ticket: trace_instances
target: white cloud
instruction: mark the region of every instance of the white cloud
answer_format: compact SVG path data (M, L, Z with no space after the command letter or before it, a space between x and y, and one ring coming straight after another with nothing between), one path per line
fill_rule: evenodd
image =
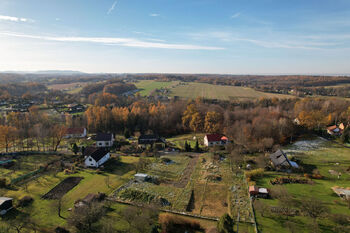
M68 37L46 36L40 36L14 33L10 32L0 32L0 35L7 36L34 39L62 42L86 42L103 44L108 45L115 45L127 47L150 48L168 49L187 50L221 50L225 49L221 47L206 46L187 44L179 44L159 42L155 42L145 41L133 38L128 38L106 37Z
M109 14L114 10L116 6L118 1L116 0L109 9L107 13L108 14Z
M0 15L0 21L5 21L20 22L34 22L34 20L29 19L25 18L21 18L17 17L9 16Z
M149 16L153 17L157 17L161 15L156 13L152 13L150 14L149 15Z
M61 19L59 18L55 18L56 21L61 21Z
M239 12L235 13L235 14L230 17L232 18L238 18L241 14L242 13Z

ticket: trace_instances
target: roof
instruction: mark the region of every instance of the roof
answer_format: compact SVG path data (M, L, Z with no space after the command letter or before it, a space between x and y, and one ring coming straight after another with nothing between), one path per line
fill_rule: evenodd
M110 153L103 148L93 148L96 150L88 149L91 150L87 152L90 154L85 153L85 155L89 157L89 156L95 160L97 162L101 159L108 153Z
M111 133L97 133L95 140L98 141L111 141L113 138L113 134Z
M221 134L206 134L205 137L207 137L208 142L214 142L223 140L227 140L227 138L222 136Z
M259 188L259 193L261 193L268 194L268 190L265 188Z
M66 132L66 134L84 134L85 128L68 128Z
M1 206L4 202L13 200L13 198L4 197L0 197L0 204Z
M327 127L327 130L332 131L338 128L336 127L338 126L334 125L332 126Z
M288 159L286 154L281 150L277 150L276 152L270 155L270 158L272 162L275 166L291 166L289 159Z
M148 174L138 173L133 176L138 177L146 178L149 176L147 175Z
M10 163L14 161L15 160L3 160L5 161L0 161L0 165L2 165Z
M259 190L257 186L249 186L249 192L258 192Z

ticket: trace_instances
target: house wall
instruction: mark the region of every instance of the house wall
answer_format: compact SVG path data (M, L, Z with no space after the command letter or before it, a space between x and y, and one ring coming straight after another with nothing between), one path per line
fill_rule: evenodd
M96 141L96 147L111 147L113 144L113 140L109 141Z
M85 160L85 165L88 167L98 167L98 165L94 159L92 158L90 157L92 156L88 156Z

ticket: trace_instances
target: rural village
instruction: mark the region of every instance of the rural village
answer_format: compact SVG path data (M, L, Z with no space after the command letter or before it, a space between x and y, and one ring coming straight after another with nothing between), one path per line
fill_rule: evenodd
M202 82L183 83L158 77L154 79L123 79L109 79L105 81L74 84L60 92L53 84L30 90L20 84L14 84L25 90L21 97L14 91L7 91L1 95L2 114L0 129L0 232L210 232L315 232L307 229L315 229L319 232L349 232L350 192L350 104L347 99L322 98L260 92L248 87L209 84ZM201 85L209 85L211 89L234 88L229 93L245 89L257 94L248 97L216 98L205 96L192 99L176 89L199 85L202 94L212 92Z

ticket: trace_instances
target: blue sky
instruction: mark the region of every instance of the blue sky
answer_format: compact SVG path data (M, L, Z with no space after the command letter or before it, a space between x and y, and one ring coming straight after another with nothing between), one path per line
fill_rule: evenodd
M0 0L0 70L77 70L88 72L113 72L118 73L131 72L135 73L148 72L258 74L350 74L350 0L172 0L5 0Z

